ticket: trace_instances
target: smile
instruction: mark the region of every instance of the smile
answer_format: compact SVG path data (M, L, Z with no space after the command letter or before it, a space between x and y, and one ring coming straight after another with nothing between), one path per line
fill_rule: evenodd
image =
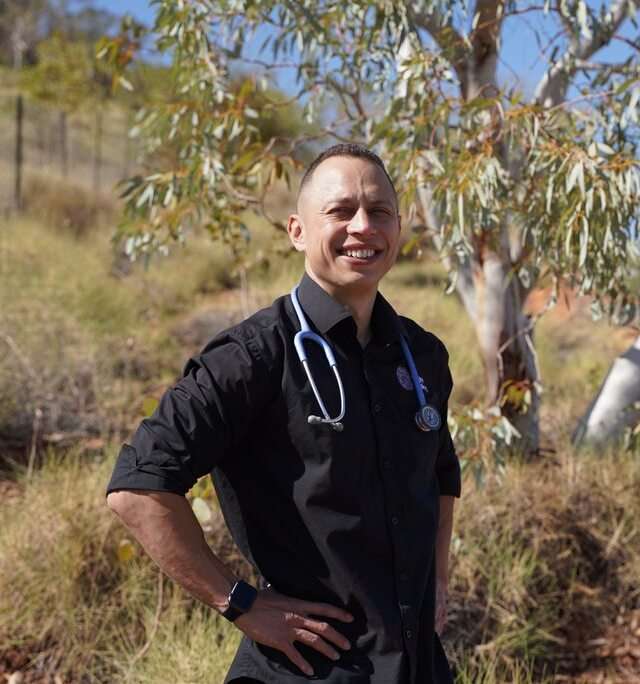
M355 259L363 260L367 260L375 258L380 252L374 249L370 248L349 248L345 249L339 249L338 254L342 256L346 256Z

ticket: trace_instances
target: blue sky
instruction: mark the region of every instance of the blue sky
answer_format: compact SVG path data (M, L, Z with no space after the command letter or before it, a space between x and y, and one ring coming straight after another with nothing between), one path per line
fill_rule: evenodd
M537 12L510 19L505 24L502 35L501 63L499 69L499 77L502 84L518 85L527 95L531 94L536 84L544 72L546 59L540 55L533 29L537 30L544 42L544 35L550 36L554 31L554 22L542 17L541 13ZM148 0L94 0L93 5L102 7L116 14L129 13L149 25L153 23L155 12ZM622 42L617 42L602 51L597 55L598 61L616 61L630 54ZM279 86L288 92L293 90L293 75L282 74ZM631 22L627 21L623 31L624 36L638 38L638 32L633 29ZM588 3L592 8L598 8L603 4L611 4L593 0Z

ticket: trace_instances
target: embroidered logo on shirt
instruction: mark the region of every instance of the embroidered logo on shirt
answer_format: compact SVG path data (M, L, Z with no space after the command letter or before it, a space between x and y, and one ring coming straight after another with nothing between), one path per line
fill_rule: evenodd
M411 377L409 372L407 368L403 366L398 366L396 372L396 376L399 383L405 390L412 390L413 388Z
M414 389L410 373L405 366L398 366L396 370L396 376L399 383L404 389L410 391ZM420 383L424 391L428 391L423 379L420 375L419 377Z

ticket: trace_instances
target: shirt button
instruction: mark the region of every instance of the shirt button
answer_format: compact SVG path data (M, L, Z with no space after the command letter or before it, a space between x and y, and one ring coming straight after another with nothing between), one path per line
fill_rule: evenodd
M382 410L382 406L380 403L376 403L374 406L374 412L376 413L380 413Z
M407 629L405 632L405 635L407 639L411 639L413 635L413 634L412 630Z
M391 462L389 459L385 459L384 461L383 459L383 468L387 470L389 470L391 467Z
M394 526L399 524L399 519L397 516L393 516L391 519L391 521Z

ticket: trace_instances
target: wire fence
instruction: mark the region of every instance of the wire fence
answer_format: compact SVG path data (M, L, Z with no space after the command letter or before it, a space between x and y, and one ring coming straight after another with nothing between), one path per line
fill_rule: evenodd
M135 166L136 144L129 136L133 113L114 106L103 106L75 113L68 113L60 109L33 100L21 94L0 95L0 210L4 213L21 207L28 191L30 178L45 176L103 194L113 194L118 181L128 176Z

